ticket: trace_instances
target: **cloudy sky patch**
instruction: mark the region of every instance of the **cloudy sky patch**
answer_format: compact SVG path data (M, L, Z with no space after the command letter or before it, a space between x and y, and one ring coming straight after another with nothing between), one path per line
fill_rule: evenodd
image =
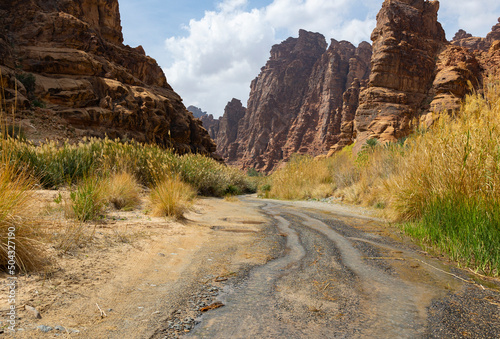
M382 4L382 0L233 0L216 1L196 0L145 0L140 2L133 0L119 0L126 43L134 47L141 44L149 55L156 59L165 72L169 83L182 97L186 106L195 105L217 117L223 114L225 105L234 97L242 100L245 106L248 98L250 82L257 76L269 57L271 46L284 40L290 36L297 37L299 28L322 33L326 39L347 40L357 45L361 40L369 41L371 33L376 24L376 15ZM439 18L450 40L460 27L477 36L485 36L500 16L500 3L496 0L441 0Z

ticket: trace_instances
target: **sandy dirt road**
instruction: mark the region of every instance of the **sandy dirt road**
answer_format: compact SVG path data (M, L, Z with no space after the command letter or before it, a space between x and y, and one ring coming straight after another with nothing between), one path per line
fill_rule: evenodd
M115 215L98 228L94 243L71 255L58 258L58 268L49 273L20 277L19 316L16 334L5 331L0 336L23 338L79 337L84 338L210 338L500 338L500 285L497 279L479 280L468 272L427 254L403 238L398 230L358 208L315 202L288 202L265 200L248 196L229 201L222 199L201 199L183 222L151 218L136 212ZM42 318L37 320L25 306L31 306L40 311ZM0 328L4 325L4 314L0 313ZM96 246L103 243L113 243L107 246ZM0 312L5 308L0 300Z
M197 338L500 338L500 297L497 284L489 284L489 289L476 283L464 272L426 255L410 244L404 243L395 230L379 220L363 216L363 210L320 203L261 201L262 210L276 227L287 239L283 255L263 266L253 269L246 280L239 285L226 287L226 292L219 297L226 306L203 316L200 324L187 336Z

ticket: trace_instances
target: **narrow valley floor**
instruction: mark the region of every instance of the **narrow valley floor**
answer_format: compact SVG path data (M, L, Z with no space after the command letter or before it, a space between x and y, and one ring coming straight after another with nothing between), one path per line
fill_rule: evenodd
M14 335L4 330L6 335L18 338L82 337L87 338L274 338L500 338L500 282L494 279L479 280L467 271L425 253L402 236L399 230L359 208L316 202L288 202L257 199L252 195L231 200L202 198L181 223L159 218L150 218L142 214L118 215L95 228L97 239L114 241L112 246L94 246L58 258L59 265L47 273L20 277L18 302L27 308L19 310L18 330ZM0 320L5 327L5 306L2 299L0 303ZM36 308L41 313L41 320L35 317L30 307ZM0 294L7 292L2 283Z

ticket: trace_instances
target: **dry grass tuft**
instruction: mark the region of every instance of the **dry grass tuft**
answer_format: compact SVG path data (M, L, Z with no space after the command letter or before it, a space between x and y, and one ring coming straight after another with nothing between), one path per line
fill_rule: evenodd
M122 173L113 174L108 180L107 178L105 193L108 201L117 209L122 209L129 210L136 207L141 203L140 194L141 188L134 176L127 172L120 172Z
M273 173L271 180L272 183L270 188L260 189L265 191L266 196L281 199L292 200L296 200L312 198L324 198L332 194L333 190L332 184L332 179L324 160L318 160L308 156L294 155L285 166Z
M152 215L155 216L162 217L169 216L177 219L181 219L186 211L188 211L191 206L196 195L196 191L190 185L185 183L178 177L167 177L162 180L151 190L150 197L152 208Z
M35 222L29 217L32 198L33 181L23 173L18 173L9 165L2 163L0 166L0 266L10 271L13 265L17 274L19 271L39 270L44 264L44 258L41 243L39 242L40 234L35 226Z

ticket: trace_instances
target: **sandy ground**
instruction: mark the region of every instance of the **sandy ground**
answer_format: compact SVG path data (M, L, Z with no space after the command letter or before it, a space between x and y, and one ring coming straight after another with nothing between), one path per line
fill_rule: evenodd
M167 219L149 217L146 206L130 212L109 211L106 219L94 224L86 224L80 227L64 219L63 214L54 200L59 194L53 191L41 191L37 194L40 218L48 238L49 251L53 264L41 272L20 276L17 295L18 315L15 335L6 329L6 321L8 305L5 297L0 299L0 327L5 335L20 338L82 337L89 338L144 338L155 336L155 331L170 320L178 321L188 319L175 328L156 335L160 337L175 337L180 333L187 333L192 326L202 307L210 304L223 284L237 277L251 267L264 264L272 258L273 242L280 237L269 233L265 217L249 204L221 199L199 199L191 212L186 214L186 219L180 222ZM74 247L65 246L64 238L69 231L82 234ZM3 282L0 286L0 295L7 295L7 285ZM33 308L40 313L41 319L37 318ZM6 280L7 275L0 275L2 281Z
M0 336L19 338L177 338L181 336L200 338L326 338L334 337L372 338L487 338L500 337L500 283L498 279L482 279L439 257L432 257L407 240L398 229L376 218L368 210L344 205L315 202L290 202L259 199L250 196L228 199L200 198L183 221L151 217L145 196L141 207L129 212L108 210L104 219L96 223L78 224L64 217L64 205L56 202L60 192L39 190L33 212L45 235L45 245L52 263L41 272L20 276L18 283L16 333L7 330L7 297L0 298ZM0 275L0 295L7 296L7 275Z

